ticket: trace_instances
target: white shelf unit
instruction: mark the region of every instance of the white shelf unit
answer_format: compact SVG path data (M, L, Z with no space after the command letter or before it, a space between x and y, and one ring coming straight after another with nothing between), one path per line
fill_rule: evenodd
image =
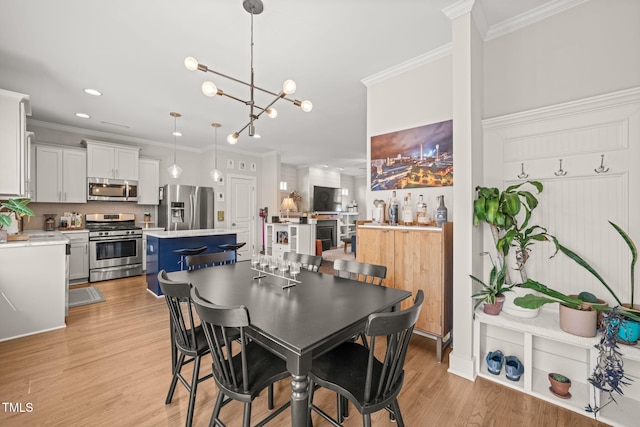
M274 255L281 258L285 252L293 252L312 255L315 251L315 226L310 224L280 223L266 223L265 244L265 251L267 255Z
M356 221L359 216L359 212L342 212L340 215L340 219L338 223L338 244L340 244L342 237L350 237L356 234Z
M474 323L474 355L478 376L531 395L589 417L594 416L583 409L589 404L594 405L594 389L587 381L595 365L598 353L594 346L599 342L600 336L589 338L580 337L562 331L559 326L558 311L543 309L537 318L521 318L502 313L498 316L487 315L478 309ZM618 404L612 403L599 412L598 420L616 426L628 426L637 425L638 412L637 408L640 401L640 346L619 345L624 358L625 373L634 380L624 389L625 397L615 395ZM506 378L503 365L500 375L494 375L488 372L486 360L487 352L501 350L505 356L512 355L517 356L524 366L524 373L518 382L511 381ZM560 373L570 378L572 382L570 399L561 399L550 393L547 375L552 372ZM595 399L600 400L600 396L597 392Z

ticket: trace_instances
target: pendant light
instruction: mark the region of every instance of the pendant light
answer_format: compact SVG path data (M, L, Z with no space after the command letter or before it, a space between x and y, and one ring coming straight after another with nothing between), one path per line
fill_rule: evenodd
M182 168L176 163L176 151L177 143L176 138L182 134L177 131L177 118L182 116L181 114L176 112L171 112L170 114L174 119L174 130L173 134L174 138L174 160L172 165L168 169L170 175L172 179L177 179L181 176L182 172Z
M218 168L218 157L217 152L218 138L217 133L218 135L218 129L222 125L218 123L212 123L211 125L215 130L215 143L214 154L215 158L214 169L210 171L210 176L213 181L217 183L221 181L223 176L222 172Z

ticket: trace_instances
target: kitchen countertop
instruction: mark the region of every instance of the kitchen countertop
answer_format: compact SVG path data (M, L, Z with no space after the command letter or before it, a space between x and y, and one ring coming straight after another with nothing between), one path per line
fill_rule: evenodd
M150 230L146 232L147 237L148 236L160 238L171 238L192 237L213 235L236 234L236 231L232 229L200 229L198 230L188 230L166 231L156 231Z
M400 230L415 230L436 231L442 231L442 227L432 226L413 226L393 225L383 224L366 223L357 226L360 228L373 228L377 229Z
M0 249L7 249L21 247L56 245L65 244L69 243L69 239L60 232L56 231L30 230L26 230L22 233L30 235L28 240L12 241L4 243L0 243Z

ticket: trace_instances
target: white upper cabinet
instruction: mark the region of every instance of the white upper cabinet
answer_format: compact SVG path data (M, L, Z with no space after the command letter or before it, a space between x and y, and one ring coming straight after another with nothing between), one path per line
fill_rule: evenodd
M86 203L87 199L86 193L87 187L86 160L86 150L72 149L43 145L36 147L36 202Z
M159 160L140 158L139 163L138 197L138 204L145 205L159 205Z
M128 147L120 145L88 140L83 141L87 148L87 176L93 178L101 178L139 181L139 148Z
M30 97L26 95L0 89L0 153L2 153L3 163L0 169L0 199L15 197L23 197L28 196L28 181L27 166L29 160L26 133L26 116L31 114Z

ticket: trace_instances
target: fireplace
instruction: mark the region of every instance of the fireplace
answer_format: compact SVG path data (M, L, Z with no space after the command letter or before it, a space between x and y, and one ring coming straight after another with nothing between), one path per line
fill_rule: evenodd
M327 250L337 246L337 220L317 220L316 229L316 238L322 242L322 251Z

